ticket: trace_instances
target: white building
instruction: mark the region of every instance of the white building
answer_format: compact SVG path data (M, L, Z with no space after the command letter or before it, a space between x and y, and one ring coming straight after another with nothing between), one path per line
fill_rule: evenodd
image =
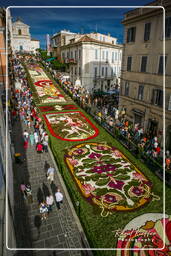
M69 69L71 81L74 85L79 84L86 89L91 93L98 90L102 91L106 91L113 90L117 86L119 86L120 81L119 77L120 77L121 64L122 56L122 46L116 43L117 39L108 35L103 35L99 33L92 33L85 35L80 35L70 40L70 43L61 47L61 57L64 62L69 64Z
M34 53L36 53L36 49L39 48L40 48L40 44L39 40L33 39L31 39L31 35L29 29L30 27L26 24L25 24L19 19L18 19L12 24L13 42L12 41L13 50L14 52L23 51Z
M63 46L69 43L70 42L69 40L75 37L76 35L77 37L77 34L67 30L62 30L54 34L51 38L51 45L52 55L55 57L60 57L61 55L61 46Z

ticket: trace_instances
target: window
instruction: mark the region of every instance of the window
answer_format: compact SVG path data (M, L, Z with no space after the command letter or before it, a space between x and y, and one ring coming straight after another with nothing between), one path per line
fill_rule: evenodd
M114 63L114 52L112 52L112 63Z
M71 59L73 59L73 52L71 50Z
M104 67L102 67L102 76L104 76Z
M75 61L77 58L77 51L75 51Z
M158 70L158 74L161 74L162 76L163 72L163 56L160 56ZM165 68L166 66L167 56L165 56Z
M62 58L64 61L65 57L65 52L63 52L62 54Z
M20 52L21 51L23 50L23 46L21 44L19 48L20 48Z
M97 67L95 67L94 70L94 76L97 77Z
M111 76L113 76L113 68L111 66Z
M128 56L127 61L127 71L131 71L132 61L132 56Z
M139 71L143 72L146 72L147 60L147 56L142 56L141 61L141 70Z
M136 31L136 27L132 27L128 29L127 34L127 42L135 42Z
M95 49L95 58L97 61L98 57L98 51L99 50Z
M69 52L67 52L67 58L69 58Z
M77 67L75 67L75 75L77 75Z
M81 49L79 49L79 59L81 59Z
M102 58L104 61L105 57L105 51L102 51Z
M125 96L129 96L129 82L127 80L125 83Z
M150 37L151 23L147 23L145 24L144 37L144 41L148 41L150 38Z
M117 52L115 52L115 59L117 62L117 56L118 58L117 53Z
M116 74L116 66L114 66L114 74Z
M163 91L160 89L153 89L152 94L152 104L159 106L161 106L162 108L163 104Z
M106 66L105 71L105 76L109 75L108 74L108 68Z
M165 23L165 36L166 38L170 38L171 36L171 17L167 17Z
M18 35L22 35L22 33L21 29L18 29Z
M106 51L106 60L108 60L108 51Z
M103 37L103 41L105 42L105 37Z
M139 85L138 92L138 100L143 100L144 86L143 85Z
M169 98L168 110L171 110L171 94Z
M81 76L81 67L79 67L79 76Z

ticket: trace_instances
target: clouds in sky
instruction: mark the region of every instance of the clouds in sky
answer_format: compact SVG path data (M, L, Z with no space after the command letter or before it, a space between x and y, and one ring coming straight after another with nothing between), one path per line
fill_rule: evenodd
M124 13L130 9L126 8L73 8L43 8L41 7L37 8L10 8L11 14L14 20L19 16L24 22L30 26L30 31L33 38L38 38L41 42L41 46L44 47L45 45L45 37L47 33L51 35L63 29L69 30L73 32L81 32L88 33L96 31L105 34L110 33L112 36L117 37L119 42L122 43L123 39L123 26L121 23ZM93 1L87 0L86 3L84 1L57 0L49 0L48 3L50 5L69 5L77 5L81 6L86 4L86 6L95 4ZM96 2L96 5L116 5L116 0L108 0L104 1L100 0ZM131 3L133 5L144 5L150 1L144 0L132 0ZM33 2L30 0L29 6L42 4L42 1L36 0ZM21 4L28 5L28 1L27 0L22 3L21 0L16 0L15 2L16 6ZM129 1L125 0L120 0L119 5L127 5ZM11 5L12 0L5 0L5 5L7 6Z

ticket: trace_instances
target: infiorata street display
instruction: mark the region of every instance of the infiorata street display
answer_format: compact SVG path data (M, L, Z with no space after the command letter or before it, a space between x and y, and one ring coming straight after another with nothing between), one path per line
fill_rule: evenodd
M39 107L42 113L43 112L58 111L69 110L74 110L78 109L76 105L71 104L69 105L58 105L44 106L39 106Z
M29 64L28 66L27 64L27 68L32 80L35 87L41 103L66 102L66 100L62 94L61 94L60 90L56 88L56 87L53 83L48 77L41 67L38 65L33 64Z
M79 111L74 111L76 112L61 112L44 114L43 116L49 129L49 130L53 136L59 138L57 139L72 141L80 141L89 139L93 138L97 136L99 132L98 130L92 123L89 119L85 117L83 113Z
M83 195L94 203L98 205L103 209L101 214L103 214L103 210L128 211L133 210L145 204L151 200L160 199L152 193L152 183L133 165L129 161L119 150L106 144L98 143L84 143L76 146L69 150L65 156L65 160L73 176Z

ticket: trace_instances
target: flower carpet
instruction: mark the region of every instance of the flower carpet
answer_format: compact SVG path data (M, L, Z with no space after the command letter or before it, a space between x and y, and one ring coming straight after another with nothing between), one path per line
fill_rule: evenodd
M140 256L171 256L171 216L165 216L165 220L163 217L163 214L156 213L150 214L147 213L135 218L122 230L117 231L117 234L120 234L118 239L117 248L128 249L126 250L118 250L116 255L119 256L133 256L131 255ZM135 224L137 224L137 228L135 228Z
M124 155L117 149L106 144L98 143L87 143L85 144L81 144L74 147L68 151L65 157L65 160L68 166L74 177L74 178L82 193L86 198L91 199L92 202L100 206L104 211L104 209L120 211L128 211L133 210L145 204L155 197L151 192L152 184L136 167L132 165Z
M42 112L58 111L71 110L76 110L78 109L76 105L70 104L68 105L59 105L43 106L39 106L39 108L41 111Z
M56 88L56 87L53 83L48 77L41 67L38 65L33 64L29 64L28 66L27 64L27 68L32 80L37 92L39 99L41 103L45 103L66 102L66 101L65 97L61 94L60 90Z
M152 212L162 211L163 207L163 201L162 182L138 159L137 159L115 139L108 134L99 124L95 123L92 117L78 107L66 93L62 91L59 85L43 71L39 64L32 65L28 64L30 68L28 78L33 94L34 101L36 105L41 118L46 125L47 132L49 136L49 145L57 162L58 168L64 180L70 195L76 211L82 223L87 237L93 248L118 248L122 247L129 248L136 248L137 244L127 244L121 243L121 239L113 236L112 230L126 227L126 224L141 214ZM96 254L99 256L115 256L119 251L103 251L102 254ZM126 254L119 254L116 256L132 256L131 251ZM170 190L168 189L166 195L169 201L169 194ZM145 256L151 254L137 254L137 256ZM79 207L75 203L79 201Z
M76 112L61 112L44 114L43 116L50 132L53 136L58 138L58 139L70 141L80 141L89 139L93 138L97 136L99 132L98 130L89 119L85 117L83 113L79 111L74 111Z

